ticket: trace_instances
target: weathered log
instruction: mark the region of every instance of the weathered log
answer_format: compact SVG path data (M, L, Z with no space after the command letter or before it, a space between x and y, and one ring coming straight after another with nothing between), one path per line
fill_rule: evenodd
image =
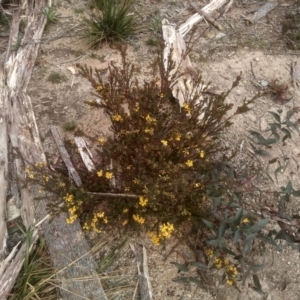
M7 151L8 147L7 134L15 153L10 163L14 168L22 203L21 214L24 224L27 229L34 223L35 218L42 219L47 215L46 200L40 201L34 211L35 204L33 200L38 194L39 187L27 181L27 175L24 169L36 163L47 163L40 139L30 98L26 93L33 66L37 56L38 50L46 20L43 10L49 6L51 0L22 0L18 9L14 9L8 46L5 62L5 68L6 74L0 76L0 106L5 108L0 110L0 118L4 124L0 123L0 141L5 142L0 144L0 180L5 188L1 190L0 200L4 207L0 212L0 227L5 233L4 216L6 201L5 190L8 184L7 175ZM61 282L60 290L63 298L68 300L91 299L106 299L101 283L97 275L95 262L92 256L88 245L84 238L80 225L78 221L71 224L66 224L67 214L61 214L60 218L55 218L51 223L43 222L41 226L47 243L54 267L58 270L57 277ZM8 260L4 260L0 268L0 299L6 299L7 295L12 287L22 266L24 258L24 243L17 252L16 256L12 256L9 265ZM20 46L17 51L12 51L12 46L16 44L20 19L21 14L27 15L28 23ZM33 247L38 235L36 231L30 248ZM5 239L1 239L1 247L5 246ZM3 74L3 64L0 69Z
M168 68L170 58L175 65L170 73L170 77L175 76L175 74L179 74L180 76L172 87L173 96L178 100L181 107L186 100L192 98L194 93L198 92L193 85L193 77L195 77L196 72L186 52L186 45L183 38L192 28L196 23L203 19L203 15L197 13L192 16L176 30L174 25L169 23L165 18L162 22L163 37L165 42L164 55L164 64L165 68ZM209 4L200 10L201 12L207 16L213 11L219 8L226 3L227 0L214 0Z
M140 291L140 295L142 300L149 300L153 299L153 296L151 284L149 275L147 257L146 249L143 245L142 247L142 251L139 250L139 247L130 244L131 249L135 255L137 264L139 283Z

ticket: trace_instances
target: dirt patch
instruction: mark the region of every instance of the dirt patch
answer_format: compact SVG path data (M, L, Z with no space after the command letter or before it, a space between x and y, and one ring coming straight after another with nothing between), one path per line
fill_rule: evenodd
M211 81L211 86L219 90L227 90L238 75L242 72L242 81L229 97L230 102L237 106L246 98L250 98L264 88L264 83L276 80L289 86L289 91L293 96L291 100L283 105L277 103L268 95L258 99L250 112L236 119L231 131L224 142L234 149L241 146L242 142L246 140L247 130L259 127L264 131L271 117L268 111L283 110L284 114L289 110L300 105L300 91L297 85L293 86L290 66L299 59L289 46L296 44L298 24L282 28L282 24L289 24L294 11L298 9L295 1L279 1L278 6L257 24L250 24L245 18L263 3L236 1L227 13L217 19L223 28L222 34L206 22L197 23L196 33L203 33L194 43L190 57L195 67L202 75L205 82ZM57 151L50 132L50 125L62 126L66 121L75 121L81 129L93 137L109 134L109 120L103 113L92 109L83 102L93 98L90 83L79 75L75 65L79 63L105 70L110 62L120 63L119 52L105 44L96 50L85 49L85 41L80 39L77 31L81 17L89 8L89 1L62 1L56 0L53 7L62 15L58 24L51 24L46 31L41 45L39 57L34 68L29 89L45 151L51 158ZM176 269L169 261L181 262L180 256L175 252L164 262L164 258L174 245L170 243L165 251L157 248L145 237L136 239L143 242L148 250L151 281L153 287L154 299L261 299L262 297L246 286L241 293L231 287L222 285L217 280L215 288L201 289L194 286L190 287L171 282L177 276ZM150 74L147 66L153 57L156 49L146 45L146 41L161 34L161 21L164 17L177 24L184 22L193 12L187 1L180 2L169 0L146 0L137 2L136 9L147 29L128 40L128 59L141 67L142 76L146 77ZM267 249L262 254L263 260L257 263L266 263L267 267L260 273L262 287L265 292L264 299L272 300L287 299L300 299L300 288L298 282L300 271L299 250L286 249L279 253ZM299 136L295 134L293 139L288 144L284 154L295 158L296 162L291 164L288 171L278 177L278 185L285 185L290 178L295 186L300 186L297 164L299 153ZM137 271L134 258L128 249L125 256L115 263L126 266L133 273ZM60 73L66 77L66 81L53 84L48 78L53 72ZM201 8L209 2L202 1L196 4ZM120 296L115 296L110 299L125 299ZM274 155L280 154L281 149L276 149ZM176 250L181 251L184 246L178 246ZM295 203L295 211L299 206Z

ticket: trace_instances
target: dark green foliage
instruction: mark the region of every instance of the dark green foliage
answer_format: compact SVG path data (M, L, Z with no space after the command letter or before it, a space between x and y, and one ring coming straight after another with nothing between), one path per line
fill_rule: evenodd
M110 0L95 0L95 5L102 13L95 16L92 16L88 18L84 18L82 22L82 28L84 36L88 42L88 47L95 47L104 41L114 41L123 40L134 34L138 30L137 21L138 21L137 16L133 13L133 9L135 0L112 1Z
M89 80L101 99L101 103L87 103L93 106L103 108L111 120L113 137L109 137L101 149L101 156L108 162L111 158L114 163L114 167L111 171L115 174L117 185L114 190L117 194L129 192L148 199L148 205L140 206L138 201L129 199L111 202L111 213L122 218L132 220L132 215L139 215L146 220L151 218L151 226L169 222L176 225L188 220L192 221L199 220L199 216L203 215L208 207L206 186L215 179L214 168L216 161L227 149L222 145L219 138L226 127L230 126L230 119L241 111L248 110L248 105L253 100L246 102L228 117L228 113L233 106L225 101L230 91L219 96L209 97L204 94L205 88L200 76L195 79L193 97L186 100L182 109L176 102L170 92L169 71L164 69L161 55L156 61L156 65L160 71L160 85L154 80L139 82L135 77L135 66L126 60L126 53L123 49L122 55L124 67L120 68L112 64L109 67L109 76L106 82L101 75L101 71L95 71L96 77L93 77L93 71L85 66L79 66L81 74ZM198 103L199 94L203 95L203 99ZM121 213L127 208L129 209L127 214ZM238 77L232 88L238 84Z

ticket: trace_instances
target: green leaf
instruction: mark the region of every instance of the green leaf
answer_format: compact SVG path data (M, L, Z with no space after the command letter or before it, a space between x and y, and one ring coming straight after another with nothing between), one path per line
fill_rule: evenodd
M188 272L189 270L189 266L188 268L189 263L180 264L176 262L169 262L172 264L176 266L179 271L180 273L180 271L184 272Z
M233 256L237 256L237 254L231 250L226 247L222 247L222 249L221 247L222 251Z
M279 231L277 235L276 235L274 239L276 240L278 239L285 240L289 243L294 243L295 240L294 237L286 233L286 232L282 230L280 231Z
M259 221L250 228L249 232L251 233L255 233L259 232L262 228L266 226L270 219L268 218L264 219L263 219Z
M274 138L269 138L271 139L266 139L263 141L259 141L258 144L264 145L268 145L275 144L276 143L276 139Z
M245 244L242 251L244 254L248 252L249 251L252 244L252 240L248 240Z
M217 247L219 246L219 242L218 239L214 239L216 240L211 240L207 241L207 244L212 246Z
M193 266L194 266L202 270L206 270L205 271L209 270L208 266L202 263L198 262L193 262L189 263Z
M258 276L255 274L253 274L253 280L254 286L254 290L258 292L259 294L264 295L264 292L262 291L262 287L259 280Z
M254 150L255 153L260 156L266 157L270 157L271 155L268 151L261 149L257 150Z
M278 247L278 245L276 243L271 237L263 235L258 235L258 238L263 241L271 245L276 247L277 249Z
M223 237L224 233L227 228L227 224L223 221L220 226L219 229L218 233L218 237L219 239Z
M280 115L274 112L270 111L268 112L274 117L277 122L281 123Z
M233 240L233 244L235 244L240 240L242 236L241 233L241 229L238 229L237 231L236 229Z
M247 131L253 136L260 142L266 141L265 140L265 138L259 133L255 131L249 130Z
M216 226L215 224L207 220L203 219L202 220L206 226L207 226L211 229L215 230Z
M263 269L267 264L265 262L264 264L258 265L259 264L250 265L250 269L254 271L258 271Z
M272 164L278 161L276 160L279 158L276 158L269 160L269 164Z
M255 239L257 235L257 233L250 233L250 234L246 236L246 241Z
M283 137L282 141L283 143L286 139L291 138L292 138L291 134L289 130L285 128L281 128L281 131L285 133L284 137Z
M289 195L291 195L293 190L292 184L291 181L289 181L286 187L281 187L281 190L285 193Z
M243 213L243 209L241 208L239 208L236 214L233 218L227 220L228 223L231 224L237 225L240 221L242 217Z

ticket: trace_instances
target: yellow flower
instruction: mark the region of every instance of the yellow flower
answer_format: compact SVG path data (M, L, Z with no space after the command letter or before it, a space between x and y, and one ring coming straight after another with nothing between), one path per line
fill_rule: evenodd
M192 160L188 160L186 163L186 164L188 167L192 167L193 165L193 161Z
M113 173L111 172L107 172L106 171L105 176L107 179L111 179L113 177Z
M124 190L125 192L129 192L130 190L130 188L129 187L125 187Z
M36 176L32 173L30 173L29 176L30 179L32 179Z
M148 199L143 197L142 195L140 198L139 196L139 204L142 206L146 206L148 202Z
M217 258L217 256L214 260L214 265L215 263L216 268L220 269L221 268L223 263L222 264L222 259L221 258Z
M101 170L100 169L97 173L98 177L104 176L103 175L103 171Z
M77 209L76 208L74 205L72 208L71 206L68 210L71 215L75 213Z
M164 145L162 146L167 146L168 142L165 140L161 140L161 143Z
M128 208L124 209L123 208L123 213L127 213L128 212Z
M108 222L108 221L107 217L105 217L104 216L103 221L106 225Z
M241 223L246 224L250 222L251 221L247 218L244 218Z
M235 277L237 274L238 273L236 267L232 266L233 265L228 265L226 268L227 274L228 272L230 277Z
M71 194L66 194L66 196L62 198L67 202L73 202L74 198L75 197Z
M150 237L152 241L155 245L159 245L160 243L160 236L157 235L153 232L149 232L148 234Z
M194 186L195 188L199 188L200 187L200 183L195 183Z
M199 154L200 156L200 158L204 158L205 154L205 151L203 150L201 150Z
M105 213L103 212L100 213L99 211L97 214L94 215L99 218L103 218Z
M148 114L145 119L147 123L155 123L156 121L156 119L151 117L149 114Z
M235 282L231 279L229 279L225 282L229 285L233 285L234 283Z
M135 184L139 184L140 182L140 180L136 178L133 180L134 185Z
M98 141L100 144L101 145L103 145L105 141L105 139L103 138L99 138Z
M205 249L205 252L207 256L211 258L212 256L213 258L214 251L212 249L208 248L209 249Z
M122 224L124 227L128 222L128 220L124 220Z
M26 173L30 173L30 168L28 167L26 167L25 171Z
M47 176L43 176L44 181L47 182L49 181L49 177Z
M161 93L158 95L160 98L164 98L166 96L162 93Z
M70 224L75 223L73 222L77 219L77 215L75 214L66 219L67 224Z
M183 108L189 115L191 111L190 105L189 107L188 103L184 103L183 106Z
M59 187L65 187L67 185L63 182L59 182Z
M84 230L89 230L89 227L87 223L85 223L83 227Z
M184 155L189 155L189 151L185 149L183 151Z
M96 89L98 91L102 91L103 90L103 86L102 85L98 85Z
M154 131L154 129L152 128L147 128L143 131L146 133L150 133L148 134L153 135Z
M122 118L118 113L116 116L115 114L112 118L112 120L116 121L117 122L124 120Z
M173 224L172 224L168 222L165 224L160 225L160 227L159 227L161 235L166 238L170 238L171 234L174 230L174 228Z
M142 224L146 221L145 220L144 218L139 216L140 215L133 215L133 218L137 223Z
M176 141L180 141L181 139L181 135L179 134L177 134L175 138Z

